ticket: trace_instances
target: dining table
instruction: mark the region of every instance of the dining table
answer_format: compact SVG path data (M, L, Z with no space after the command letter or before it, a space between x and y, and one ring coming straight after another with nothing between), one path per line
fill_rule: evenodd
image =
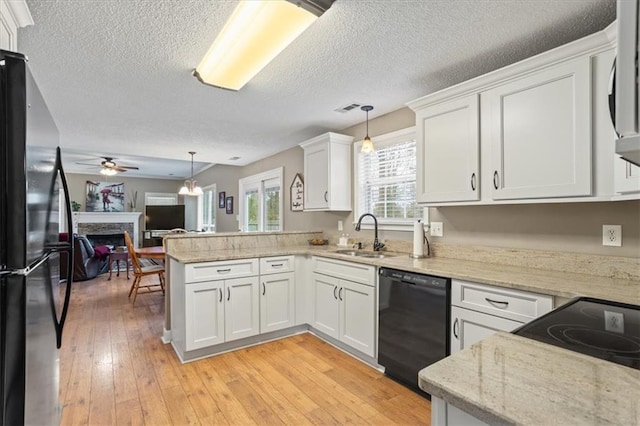
M163 246L152 246L150 247L144 247L135 249L136 255L140 258L147 258L156 261L161 260L159 261L164 261L165 255L166 254Z

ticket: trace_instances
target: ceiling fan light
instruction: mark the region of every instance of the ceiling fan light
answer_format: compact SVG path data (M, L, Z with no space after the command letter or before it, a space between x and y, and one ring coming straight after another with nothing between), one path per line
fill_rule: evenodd
M179 195L187 195L189 193L189 189L187 185L187 183L186 181L184 186L180 188L179 193Z
M101 174L107 176L113 176L117 174L117 172L116 170L111 168L103 167L100 171Z
M299 5L291 1L255 0L242 0L238 5L198 66L193 72L194 76L203 83L231 90L238 91L313 23L325 10L316 10L312 13L304 3L315 4L319 2L298 1Z

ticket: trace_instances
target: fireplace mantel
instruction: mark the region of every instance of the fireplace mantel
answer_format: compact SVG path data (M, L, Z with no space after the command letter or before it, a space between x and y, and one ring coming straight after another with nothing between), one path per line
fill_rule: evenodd
M73 224L73 232L78 233L78 224L83 223L129 223L133 225L133 236L132 234L133 242L135 247L140 247L139 242L139 224L141 213L139 212L110 212L106 213L100 212L72 212Z

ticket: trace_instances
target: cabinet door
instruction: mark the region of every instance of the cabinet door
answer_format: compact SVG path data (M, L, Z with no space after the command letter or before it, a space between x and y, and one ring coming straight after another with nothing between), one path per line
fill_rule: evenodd
M224 281L210 281L185 285L185 324L186 328L185 333L185 349L188 351L218 344L224 342L224 306L223 299Z
M478 95L475 94L464 98L432 106L416 112L417 134L417 202L441 202L474 201L479 199L479 120Z
M304 149L304 168L305 172L304 193L304 209L327 209L329 205L329 196L328 192L329 188L329 147L328 143L320 143Z
M313 317L312 326L318 330L328 335L337 339L339 338L339 302L337 293L340 285L339 280L335 278L316 273L313 273Z
M482 119L488 118L492 163L493 168L483 175L492 180L493 199L515 199L590 196L592 190L591 105L590 58L587 56L559 64L502 85L483 93L489 106L489 118L483 113Z
M225 341L227 342L259 334L259 281L258 277L248 277L225 280Z
M614 182L615 188L615 192L622 193L627 193L640 192L640 167L626 161L615 155L615 164L614 168L615 178Z
M294 272L274 274L261 276L260 317L260 332L263 333L282 329L295 325L295 304L294 281Z
M522 323L515 321L452 306L451 309L451 352L452 354L466 348L498 331L510 331L522 325Z
M375 287L369 286L348 281L341 280L338 295L340 302L340 318L339 322L340 328L340 340L358 350L372 357L375 357Z

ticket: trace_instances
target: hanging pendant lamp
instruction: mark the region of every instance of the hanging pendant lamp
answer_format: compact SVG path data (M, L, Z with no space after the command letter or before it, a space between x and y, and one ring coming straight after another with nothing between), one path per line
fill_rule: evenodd
M373 110L373 106L366 105L361 107L361 111L362 110L366 112L366 135L363 141L361 149L361 153L371 153L375 152L375 148L368 134L368 115L369 111Z
M190 151L189 153L191 156L191 175L190 179L186 180L183 187L180 189L179 194L182 195L198 196L203 194L202 188L198 186L196 181L193 177L194 173L193 164L193 157L196 152Z

